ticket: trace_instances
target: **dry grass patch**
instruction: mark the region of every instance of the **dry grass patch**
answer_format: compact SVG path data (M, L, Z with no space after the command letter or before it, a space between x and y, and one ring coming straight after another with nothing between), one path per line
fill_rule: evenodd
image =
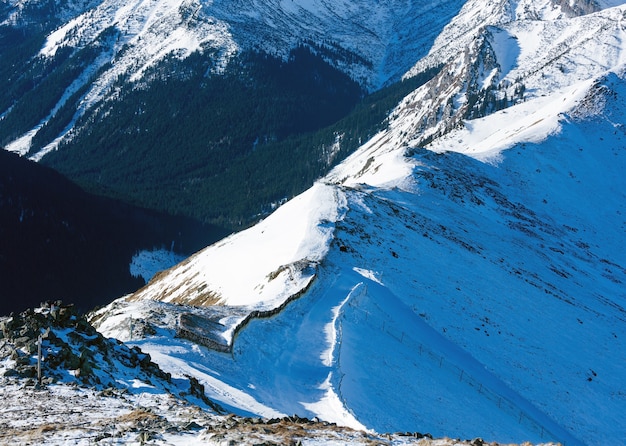
M162 417L144 409L136 409L128 413L120 416L114 420L120 423L144 423L161 419Z

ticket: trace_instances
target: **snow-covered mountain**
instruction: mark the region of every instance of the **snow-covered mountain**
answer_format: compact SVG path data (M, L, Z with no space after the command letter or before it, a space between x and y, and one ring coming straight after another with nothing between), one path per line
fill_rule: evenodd
M100 2L68 2L10 1L0 12L0 56L10 62L0 72L0 81L12 87L0 94L0 145L55 168L91 192L104 194L165 212L185 215L238 229L267 214L269 208L309 187L313 179L322 176L374 130L355 118L353 128L327 128L352 111L360 96L445 64L429 90L429 98L412 98L423 114L412 118L417 146L457 126L463 119L479 117L563 84L563 80L589 78L618 63L619 34L618 1L507 1L484 2L452 0L415 3L407 0L384 2L365 0L346 2L295 0L246 2L185 0L131 1L108 0ZM268 174L265 166L275 158L284 159L295 158L284 163L303 169L303 174ZM247 192L236 197L242 206L230 205L243 175ZM584 65L575 69L579 76L562 76L572 63ZM344 140L334 135L352 132L356 127L360 133ZM300 89L286 86L300 77ZM305 58L295 52L304 48L311 54ZM311 136L306 133L325 129L327 133ZM584 61L584 55L592 51L595 58ZM288 138L304 134L304 142ZM273 108L284 114L262 113ZM236 125L247 115L247 126ZM297 153L306 144L306 156ZM329 156L327 147L337 145Z
M386 2L268 1L261 2L173 0L124 2L109 0L101 2L68 2L10 1L0 11L0 56L10 62L0 70L0 82L12 86L0 95L0 146L53 167L89 191L137 203L150 208L237 228L248 224L276 204L301 192L356 145L351 143L370 134L366 127L359 136L336 142L340 147L329 156L326 148L335 143L332 129L312 139L305 133L322 130L346 115L364 94L398 81L429 49L438 34L463 6L461 0L429 2L417 5L409 1ZM304 173L294 177L267 174L265 158L288 158ZM246 174L250 179L245 187L252 191L239 197L242 210L232 209L233 190ZM284 139L304 133L308 157L293 155L304 144ZM211 200L191 206L189 200L211 194ZM249 116L245 128L232 128L245 115ZM274 114L263 113L270 107L283 112Z
M626 226L625 129L624 5L595 4L597 11L581 17L569 17L581 7L573 3L559 10L547 2L500 3L491 15L470 1L443 31L432 52L417 64L446 63L438 76L409 95L390 115L388 126L305 193L290 201L258 225L228 238L158 276L146 288L98 313L100 331L125 339L126 317L143 318L170 333L134 341L177 374L192 369L212 397L233 410L265 415L297 413L379 431L426 429L434 434L515 442L553 440L568 444L621 444L626 433L620 415L626 408L624 389L626 338L624 230ZM175 323L149 316L153 308L179 313ZM177 333L183 338L166 347L162 337ZM194 351L188 338L211 347ZM486 26L470 28L468 16Z
M621 414L626 412L625 366L626 348L625 161L626 122L625 5L616 1L531 1L391 3L287 0L279 2L212 2L188 9L165 3L142 3L133 22L123 8L112 25L126 23L127 39L119 61L149 41L147 57L130 59L137 86L150 63L165 53L185 56L189 35L177 31L171 39L156 39L151 32L177 20L159 21L158 8L169 8L209 36L202 45L214 51L216 71L240 47L258 45L283 55L298 38L349 51L352 56L331 61L373 89L396 77L407 77L438 66L438 74L406 96L390 113L385 127L306 191L251 228L228 237L158 275L144 288L89 315L99 332L138 347L175 379L191 376L204 386L205 395L228 411L271 419L293 414L334 422L357 430L427 432L434 435L504 442L560 442L566 445L623 443L626 433ZM87 17L107 17L102 5L73 17L45 46L51 55L60 42L82 43L91 40ZM106 76L115 65L103 64L97 75L103 90L87 89L97 95L107 91ZM227 33L213 31L223 25Z
M31 157L38 159L57 147L60 141L71 136L71 130L78 119L103 100L114 100L119 94L120 78L142 89L142 84L150 82L149 69L169 57L184 59L197 50L212 55L214 72L219 72L237 52L254 49L286 57L292 49L305 42L324 48L328 59L370 89L376 89L388 82L399 79L419 58L425 55L437 34L455 15L464 3L460 0L448 0L415 5L412 1L376 2L365 0L338 3L321 0L298 0L242 2L237 0L217 1L181 0L121 2L117 0L108 0L97 3L62 5L57 13L60 25L47 35L38 56L52 59L60 49L70 48L74 51L92 47L99 52L67 88L48 117L35 127L8 144L8 150L26 153L30 150L32 138L43 124L55 114L74 93L86 88L72 122L58 138ZM20 23L32 1L10 3L2 25Z
M192 330L197 335L231 347L231 354L202 349L194 354L193 343L152 337L133 341L179 373L193 369L212 397L232 409L264 415L297 413L379 431L420 430L465 438L477 436L502 441L557 440L567 444L619 444L625 433L619 418L624 409L623 389L625 342L624 279L624 185L623 120L624 74L603 78L580 95L573 108L563 109L563 96L552 98L551 113L564 113L559 130L553 134L527 126L527 138L511 139L498 164L486 164L465 155L416 149L405 161L397 153L395 170L391 154L369 157L371 167L380 169L368 181L354 184L321 182L257 226L213 246L166 273L131 298L113 304L100 328L106 334L126 339L127 317L142 318L175 334L177 326L150 317L150 298L193 305L210 297L219 304L205 310L160 304L159 311L180 313L178 327L193 316L205 321L205 328ZM501 114L476 122L475 127L496 128ZM299 297L275 316L271 311L292 296ZM523 121L511 108L504 116Z

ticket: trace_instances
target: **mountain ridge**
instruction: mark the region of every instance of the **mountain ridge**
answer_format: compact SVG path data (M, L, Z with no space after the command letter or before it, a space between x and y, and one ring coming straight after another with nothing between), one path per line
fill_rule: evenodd
M431 66L437 58L444 67L409 91L374 134L306 191L285 202L258 223L228 237L155 276L146 287L89 314L98 331L142 350L175 379L193 375L210 399L238 415L277 418L295 413L368 432L427 430L437 437L480 438L501 442L560 442L567 445L620 443L626 435L620 416L626 409L623 388L626 315L624 238L626 205L624 169L626 75L623 44L625 5L615 1L593 2L525 1L513 2L464 2L433 44L415 68ZM293 4L320 12L324 1L300 1Z
M441 427L436 436L450 428L447 413L455 410L455 426L489 424L492 437L517 442L509 423L529 418L523 427L527 440L540 441L544 435L566 444L617 443L623 434L613 416L623 404L618 396L620 365L603 353L623 351L623 293L620 286L626 279L621 243L624 226L623 125L624 66L619 64L609 72L579 83L561 79L562 88L464 123L423 147L411 140L414 122L403 103L391 114L390 124L313 188L257 225L197 254L185 265L167 271L135 297L142 299L159 299L156 294L182 283L216 292L229 316L215 319L225 326L219 332L239 352L232 360L210 353L211 363L232 374L225 382L254 396L256 403L293 410L293 395L311 415L334 414L341 423L383 430L399 428L397 392L404 394L400 406L417 407L413 422ZM436 363L449 361L449 353L430 336L417 336L388 301L391 292L419 318L528 400L538 412L489 406L498 400L480 392L470 395L466 387L450 388L450 375L471 376L472 388L494 388L494 381L449 365L437 385ZM255 311L306 287L309 276L316 279L298 300L269 321L253 320L231 340L228 327L235 327L246 315L234 311ZM287 332L301 333L300 320L321 319L296 346L285 348ZM246 388L247 372L235 368L258 366L260 360L271 375ZM482 407L492 423L480 422L450 401L467 401ZM435 352L431 360L411 362L409 354L421 346ZM269 242L291 255L280 259L263 248ZM593 401L599 401L608 410L591 419ZM142 315L141 302L121 303L117 304ZM277 340L256 354L258 338ZM311 343L323 341L331 356L324 356ZM292 374L282 374L272 361L289 366ZM310 370L302 376L315 377L313 386L294 371ZM291 380L285 391L269 388ZM219 389L211 372L203 379ZM248 288L228 288L227 283L232 280ZM427 390L422 381L432 388L428 399L419 398ZM426 83L416 94L428 95L429 87ZM115 327L103 325L99 329L116 334ZM316 246L308 254L295 247ZM365 352L370 361L360 361L358 352ZM286 232L287 222L302 221ZM302 395L301 386L317 388ZM414 400L407 394L406 388L414 388ZM251 263L241 264L242 252ZM183 293L181 303L194 295ZM340 341L331 333L343 333ZM440 406L434 401L446 395ZM166 300L175 296L165 291ZM619 8L609 14L623 14Z
M578 124L568 123L541 144L521 143L505 151L498 165L483 164L456 153L438 154L426 150L414 151L413 172L417 185L397 180L380 185L317 186L316 202L334 206L328 198L332 187L342 191L345 214L319 218L319 230L334 228L331 239L321 238L328 251L320 262L316 254L300 253L306 265L314 265L315 282L307 292L269 322L252 320L233 340L234 359L209 353L213 366L231 372L227 382L243 390L250 377L245 367L257 367L264 353L284 364L305 362L311 368L319 356L317 344L328 331L299 325L308 319L322 317L346 297L339 318L341 342L330 336L324 344L344 352L330 355L331 378L323 388L340 399L352 415L335 418L355 427L374 406L392 419L400 410L395 403L398 390L384 387L396 382L405 385L400 407L417 407L416 422L442 426L433 434L451 433L443 415L455 409L455 423L481 424L452 404L448 386L443 411L432 399L422 400L423 360L411 366L400 354L398 344L411 345L411 352L433 349L436 363L451 361L432 336L416 336L414 324L405 325L376 288L392 293L429 326L467 352L509 386L527 396L537 409L568 432L564 434L550 429L543 417L514 407L494 415L487 408L497 397L478 402L493 390L494 380L481 381L465 359L462 370L448 364L446 373L460 373L488 391L471 396L471 407L485 403L493 437L513 441L511 426L498 433L493 421L508 413L513 422L529 417L522 425L527 439L541 440L544 435L567 444L620 441L621 431L611 414L619 413L620 398L610 396L618 387L619 365L610 359L599 360L595 346L614 353L624 348L620 329L625 313L619 302L619 287L626 275L619 247L624 202L619 173L623 155L618 149L597 149L594 138L607 132L591 128L588 104L602 102L591 98L608 97L606 117L618 110L624 87L623 77L607 76L579 101L575 114L584 117ZM272 259L264 247L254 248L250 240L270 237L275 247L294 247L278 222L294 222L287 212L301 213L299 204L289 202L262 225L227 239L194 257L189 265L166 272L136 296L145 299L169 281L171 286L194 279L198 285L224 286L228 280L220 270L237 269L236 281L251 280L250 289L263 289L277 280L285 281L286 291L301 281L291 268L276 276L250 270L255 263L270 272L274 267L262 260L261 253ZM302 387L284 383L298 378L295 364L281 374L271 360L263 368L282 378L267 377L246 390L260 402L292 410L293 401L321 398L315 392L294 398L289 392ZM600 210L616 206L612 219L596 220L594 208L586 210L584 220L571 220L572 201L583 195L570 187L591 188L591 179L610 185L609 200L600 204L597 193L588 196ZM228 339L228 327L243 319L246 306L236 297L252 295L234 289L222 296L224 314L214 319L224 325L224 337ZM281 330L306 333L294 350L301 359L290 359ZM616 407L590 421L586 405L597 398ZM587 169L594 164L603 173L606 163L589 163L601 153L613 162L610 176ZM328 418L330 402L302 405L313 414ZM573 140L584 150L575 149L569 166L558 163ZM142 303L119 302L123 311L143 316ZM249 311L273 304L261 292ZM252 262L246 266L236 254L239 242ZM104 332L123 337L116 325L99 324ZM276 342L254 354L259 337ZM402 429L407 426L373 424L376 430ZM418 399L407 404L406 388L414 388ZM570 410L566 414L555 410L551 401L558 401ZM374 409L370 422L381 423L382 412ZM519 189L519 180L534 198L531 203ZM457 388L457 399L470 398L465 387ZM536 168L559 171L559 176L535 172ZM375 406L364 401L371 392L377 395ZM479 235L487 223L500 229ZM288 390L268 391L273 382ZM368 361L358 361L362 351L368 351ZM580 124L591 137L580 138ZM623 132L614 133L615 142L623 141ZM544 186L544 178L551 184L564 184L558 188ZM437 390L433 374L426 381ZM148 336L140 345L150 344L158 351ZM311 234L301 239L311 245ZM572 343L569 336L586 340ZM501 291L512 295L503 301ZM602 125L614 128L606 118ZM573 209L586 209L580 202ZM281 235L269 234L272 227ZM366 294L355 292L365 286ZM521 168L531 170L520 176Z

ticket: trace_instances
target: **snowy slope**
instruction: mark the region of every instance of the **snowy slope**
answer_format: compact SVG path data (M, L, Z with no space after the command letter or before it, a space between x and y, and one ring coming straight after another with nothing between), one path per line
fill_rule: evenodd
M203 384L186 374L166 374L144 353L136 347L131 348L114 339L105 339L81 316L70 307L45 305L6 317L0 317L0 396L2 400L0 442L4 445L44 444L49 445L142 445L147 444L188 445L214 445L235 444L245 446L263 444L366 445L370 444L401 445L417 444L443 446L476 444L446 439L435 439L419 433L388 434L380 435L337 426L324 421L293 416L266 418L237 416L229 414L206 397ZM147 330L155 330L153 326L138 321L132 330L136 335Z
M459 0L444 0L417 5L405 0L383 3L366 0L339 3L322 0L296 0L243 2L236 0L206 1L183 1L177 0L120 2L116 0L108 0L93 8L87 8L85 12L49 35L41 54L51 55L64 45L80 47L94 40L105 28L114 27L120 34L113 51L120 54L115 60L118 72L132 72L135 79L140 78L146 66L172 53L183 57L194 50L212 48L225 57L240 48L261 48L271 53L287 54L290 49L306 41L350 51L364 59L357 63L345 61L347 71L354 70L357 77L376 87L393 77L398 77L423 55L444 25L457 13L463 2ZM416 30L428 21L429 27L418 34ZM125 45L131 50L128 54L119 52Z
M511 442L556 440L566 444L621 444L626 434L620 415L626 411L624 382L626 346L625 176L625 138L624 5L620 2L501 1L497 2L429 2L409 10L410 2L339 2L290 0L261 2L220 1L183 5L175 2L103 3L51 34L42 54L53 54L62 44L83 45L111 25L120 31L110 54L113 64L86 68L84 80L99 67L105 67L85 97L85 107L107 94L117 74L128 73L138 82L151 64L168 53L182 57L200 47L224 61L238 48L256 45L283 51L305 36L321 43L326 36L372 63L350 65L345 69L377 86L402 73L424 56L408 75L428 66L444 64L440 74L405 98L391 114L386 127L325 178L254 227L234 235L158 275L145 288L90 315L101 332L139 347L176 379L191 374L204 385L207 396L238 414L278 417L295 413L360 429L430 432L435 435ZM433 30L422 34L417 18L434 21ZM26 137L11 147L24 147Z
M451 58L439 76L407 97L390 115L388 126L310 190L286 204L260 224L208 248L154 279L145 289L98 312L99 330L138 345L173 373L192 373L205 385L209 396L232 410L263 415L296 413L381 432L403 430L510 442L556 440L566 444L619 444L626 435L620 416L626 409L623 383L626 330L624 237L626 204L624 171L626 74L624 68L623 5L575 18L548 14L547 3L534 2L544 20L505 21L476 33L466 52ZM524 91L502 109L485 109L471 120L470 94L497 90L498 83L504 89L524 85ZM187 313L207 321L196 339L217 338L228 351L214 351L173 336L188 317ZM130 340L126 327L129 314L161 327L159 335ZM211 304L206 309L180 305L192 303ZM154 317L153 307L173 317Z
M488 26L504 27L515 22L543 23L548 25L562 22L574 17L583 16L622 5L622 1L617 0L603 1L581 1L533 0L510 1L508 0L485 3L477 0L470 0L465 2L459 13L445 27L434 42L427 56L418 62L418 66L426 64L434 64L450 60L461 50L469 46L477 34L483 31ZM519 41L523 44L537 41L529 35L526 39Z
M332 237L332 224L340 215L341 197L333 188L319 184L293 200L292 206L279 208L273 215L249 230L237 233L183 262L169 272L172 281L156 281L155 285L144 288L135 295L134 299L152 299L183 304L201 304L207 301L218 301L232 305L250 305L259 310L273 308L306 286L313 277L315 268L325 255ZM249 271L244 277L231 274L237 270ZM256 246L248 252L241 252L241 246Z
M623 283L626 279L623 235L625 206L623 101L626 93L623 69L568 90L555 92L549 99L530 101L468 124L444 140L431 143L432 152L414 146L402 164L402 146L393 150L389 134L377 137L303 197L286 204L264 223L199 253L188 262L163 274L130 302L123 300L104 310L100 330L126 340L124 317L145 318L173 333L178 322L152 318L146 310L154 304L136 301L191 282L219 292L220 311L240 316L219 318L220 333L230 333L246 312L265 309L299 290L307 291L272 318L253 319L235 336L230 354L216 352L181 341L149 336L135 341L167 370L198 376L212 399L247 414L297 413L379 431L416 430L467 438L478 436L497 441L557 440L567 444L618 444L626 433L619 417L626 408L623 385L626 330ZM520 128L470 155L488 155L491 164L449 150L471 130L480 149L480 136L496 132L504 116ZM277 264L316 260L308 282L293 274L267 275ZM196 312L192 307L160 305L161 311ZM240 283L245 291L224 292L230 283ZM266 232L279 261L271 263ZM239 248L240 259L257 258L252 262L229 260ZM311 214L309 230L299 229ZM292 234L286 231L295 215ZM458 144L456 152L469 152Z
M365 59L356 63L348 58L338 60L338 64L371 87L377 88L390 80L398 79L413 63L426 54L432 42L442 29L457 13L463 4L463 0L445 0L422 2L399 0L384 2L376 2L364 0L337 2L325 0L298 0L244 1L222 0L213 3L212 13L231 24L235 38L242 42L252 42L268 50L282 52L300 42L309 40L336 50L347 50Z
M624 412L620 391L624 365L614 358L623 355L624 299L624 228L623 127L614 123L624 122L618 98L603 124L563 120L560 130L550 137L538 127L534 134L519 132L525 139L508 147L497 166L482 165L455 154L434 155L418 150L413 159L419 179L414 187L419 199L409 200L406 193L394 192L367 194L366 208L375 210L370 220L391 231L376 231L377 238L359 228L367 225L354 224L353 230L366 239L354 249L359 253L371 245L381 245L380 262L367 268L379 272L384 285L439 333L471 353L474 358L580 440L590 444L610 444L621 441L625 431L613 414ZM385 215L403 215L409 230L392 226L394 218L381 221ZM493 131L500 116L496 115L479 123ZM623 94L623 79L615 85L608 84ZM568 443L577 443L574 438L556 437ZM372 263L372 253L368 251L363 260ZM394 265L393 252L403 261ZM388 209L380 209L380 203L388 202ZM592 104L600 99L593 95Z
M623 23L626 7L622 5L579 17L545 20L514 19L510 12L502 16L490 13L483 19L482 10L468 1L461 13L440 35L428 56L422 59L407 75L421 70L428 66L446 63L441 73L424 88L417 90L406 98L393 117L407 144L421 145L463 124L463 120L481 117L506 107L549 95L556 91L599 76L613 67L618 67L626 62L623 43L625 30ZM469 28L468 15L476 18L476 28ZM456 26L457 20L463 27Z

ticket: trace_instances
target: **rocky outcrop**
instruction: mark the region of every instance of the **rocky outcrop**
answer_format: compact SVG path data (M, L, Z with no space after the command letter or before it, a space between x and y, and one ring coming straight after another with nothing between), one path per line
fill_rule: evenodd
M599 11L601 8L596 1L592 0L553 0L553 3L561 8L561 9L568 17L572 17L584 15Z
M0 359L4 366L3 376L8 377L27 378L33 385L36 377L39 385L44 385L59 382L76 382L77 384L104 388L111 387L120 387L117 377L121 369L130 369L137 378L145 380L157 380L167 383L171 382L171 376L161 370L159 366L151 361L150 355L144 353L137 347L130 348L117 340L103 337L73 306L64 306L59 302L42 304L40 308L32 309L0 319Z

